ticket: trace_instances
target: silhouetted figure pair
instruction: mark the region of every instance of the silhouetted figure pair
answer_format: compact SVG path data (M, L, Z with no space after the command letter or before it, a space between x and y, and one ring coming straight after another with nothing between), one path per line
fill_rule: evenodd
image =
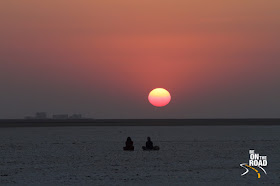
M123 150L135 151L134 150L133 142L130 137L128 137L126 142L126 146L122 148L124 149Z
M150 137L147 137L147 139L146 146L142 146L142 149L145 150L159 150L159 147L157 146L153 146L153 142L152 142ZM127 145L124 148L123 146L123 150L128 151L134 151L133 141L132 141L130 137L128 137L125 144Z

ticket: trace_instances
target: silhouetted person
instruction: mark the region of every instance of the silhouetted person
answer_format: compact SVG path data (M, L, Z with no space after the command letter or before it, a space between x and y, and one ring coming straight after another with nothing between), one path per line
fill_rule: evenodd
M147 137L146 148L147 149L153 149L153 142L152 142L150 137Z
M124 149L122 150L129 150L133 151L134 149L133 142L129 136L126 141L126 146L122 148Z
M149 137L147 137L147 139L146 146L142 146L143 151L144 150L148 150L148 151L152 150L156 150L156 151L160 149L159 146L154 146L152 140L151 142L151 138Z

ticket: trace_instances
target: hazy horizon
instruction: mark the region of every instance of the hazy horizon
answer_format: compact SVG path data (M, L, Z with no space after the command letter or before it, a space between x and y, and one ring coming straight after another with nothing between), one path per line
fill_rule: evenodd
M2 26L0 32L0 118L22 118L40 111L48 112L49 114L80 113L87 117L109 119L157 118L161 119L166 118L280 118L280 37L280 1L218 0L209 1L195 0L140 1L116 0L76 1L72 0L48 1L23 0L21 1L0 1L0 22ZM148 95L151 90L159 87L167 89L171 95L171 101L166 107L157 108L148 103Z

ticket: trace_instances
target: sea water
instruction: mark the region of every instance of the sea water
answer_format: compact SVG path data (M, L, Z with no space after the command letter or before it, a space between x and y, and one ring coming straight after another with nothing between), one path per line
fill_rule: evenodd
M63 184L70 185L193 185L205 184L216 185L224 184L231 185L261 183L270 185L280 183L280 155L280 126L152 126L148 127L134 126L108 126L104 127L44 127L0 128L0 184L36 185L40 184L59 185ZM267 175L261 173L261 178L257 178L257 173L252 170L246 175L240 176L246 170L239 165L242 163L248 163L250 149L253 149L262 155L266 155L268 164L265 168ZM142 151L141 147L144 145L148 136L152 139L154 145L160 146L160 151ZM134 141L135 151L131 152L123 151L123 147L128 136Z

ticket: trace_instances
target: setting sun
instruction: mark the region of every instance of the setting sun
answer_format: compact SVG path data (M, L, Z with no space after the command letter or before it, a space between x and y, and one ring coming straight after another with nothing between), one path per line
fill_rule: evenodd
M157 89L153 89L149 94L148 99L149 101L153 106L160 107L166 106L170 101L171 100L171 96L169 92L165 89L161 88L155 88Z

